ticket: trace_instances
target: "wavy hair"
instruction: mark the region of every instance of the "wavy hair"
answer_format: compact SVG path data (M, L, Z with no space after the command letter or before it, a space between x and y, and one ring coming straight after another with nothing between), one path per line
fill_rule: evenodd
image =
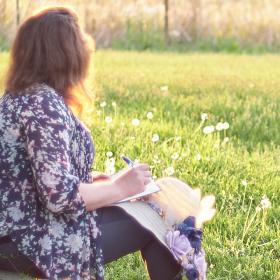
M83 83L88 73L93 39L91 42L88 37L80 27L77 14L69 8L65 7L51 7L40 11L26 19L21 25L16 35L11 52L11 60L7 75L6 86L6 90L13 92L18 92L30 86L35 83L45 83L54 88L63 97L65 101L74 111L80 115L84 108L84 104L88 104L88 100L93 101L93 97L86 91Z

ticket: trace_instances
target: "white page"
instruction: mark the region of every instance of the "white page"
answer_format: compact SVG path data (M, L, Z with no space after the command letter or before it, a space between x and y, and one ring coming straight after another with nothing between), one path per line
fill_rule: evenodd
M145 191L142 192L132 196L126 198L117 202L118 203L119 203L131 200L132 199L139 198L147 195L152 193L160 191L160 189L155 182L155 181L152 180L151 182L146 185L146 187Z

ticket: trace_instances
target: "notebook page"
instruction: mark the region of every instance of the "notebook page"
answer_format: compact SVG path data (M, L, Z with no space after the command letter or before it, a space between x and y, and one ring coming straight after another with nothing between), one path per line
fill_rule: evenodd
M156 185L155 181L152 181L146 185L145 191L142 192L132 196L126 198L117 202L118 203L124 202L126 201L130 201L128 200L139 198L150 194L156 192L160 191L160 188Z

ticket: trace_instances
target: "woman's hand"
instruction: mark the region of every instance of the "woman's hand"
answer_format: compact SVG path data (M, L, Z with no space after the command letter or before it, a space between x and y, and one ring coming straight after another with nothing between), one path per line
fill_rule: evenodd
M109 176L103 173L93 173L93 178L98 178L98 182L96 179L90 184L86 183L80 183L79 191L85 203L87 211L91 211L97 209L101 207L107 206L112 204L123 199L141 192L145 190L146 185L150 182L151 178L151 172L149 166L146 164L137 164L134 166L123 169L117 173L112 176Z
M144 191L146 186L151 180L151 173L150 168L148 164L137 164L132 167L131 167L124 169L118 173L112 178L112 182L115 187L118 188L124 198L137 194Z
M93 182L105 180L110 180L111 178L111 176L101 172L97 171L93 171L92 173L91 171L91 181Z

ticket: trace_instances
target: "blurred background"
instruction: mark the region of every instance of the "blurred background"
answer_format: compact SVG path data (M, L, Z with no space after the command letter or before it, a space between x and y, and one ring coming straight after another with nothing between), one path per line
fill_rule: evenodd
M70 5L77 11L87 32L95 37L97 48L110 48L144 50L148 49L155 50L178 50L186 51L191 50L208 51L245 52L278 52L280 41L280 0L274 0L93 0L54 1L42 0L0 0L0 51L9 48L17 27L21 22L35 10L46 5Z

